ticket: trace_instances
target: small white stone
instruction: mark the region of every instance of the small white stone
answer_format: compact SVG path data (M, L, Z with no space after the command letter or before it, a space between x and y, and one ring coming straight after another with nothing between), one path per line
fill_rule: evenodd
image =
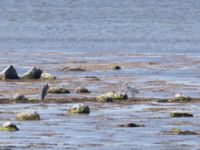
M176 93L174 97L176 98L185 97L185 95L181 93Z
M85 107L86 105L82 103L81 104L77 104L72 107L74 109L80 109L81 107Z

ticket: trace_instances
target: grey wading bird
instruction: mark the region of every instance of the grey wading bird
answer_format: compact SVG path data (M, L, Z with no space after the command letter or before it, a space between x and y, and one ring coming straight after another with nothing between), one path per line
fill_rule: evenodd
M48 84L45 84L42 89L41 94L41 101L44 102L44 100L48 92L49 86Z

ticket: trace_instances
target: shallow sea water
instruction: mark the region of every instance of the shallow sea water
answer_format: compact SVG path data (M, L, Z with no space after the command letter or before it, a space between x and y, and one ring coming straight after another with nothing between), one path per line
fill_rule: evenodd
M11 64L15 66L18 73L22 74L33 66L38 67L56 76L58 80L48 82L52 86L58 85L68 88L72 91L77 86L85 86L91 90L91 95L79 95L73 92L70 96L95 96L111 90L120 90L120 82L124 81L137 88L140 92L136 97L148 97L161 98L172 97L174 93L181 92L188 96L195 97L200 97L200 49L200 18L199 14L200 8L200 0L178 0L174 1L162 0L89 0L43 0L37 1L15 0L0 0L0 70ZM126 106L114 104L99 104L89 103L92 109L91 114L70 116L65 111L73 104L48 104L48 107L42 107L37 104L0 105L0 123L10 120L16 123L20 130L19 132L5 133L0 133L0 149L81 149L90 150L99 149L103 150L116 149L199 149L199 136L181 136L169 135L164 131L168 131L173 127L178 127L184 130L191 130L198 131L199 121L199 104L167 104L145 103ZM0 97L10 98L16 93L21 93L31 97L39 97L40 90L44 82L38 81L31 82L21 81L6 82L0 81ZM14 114L27 109L33 109L38 111L41 115L42 120L38 122L16 122ZM169 113L174 110L182 110L194 113L194 118L169 119ZM131 122L142 123L146 127L138 128L118 128L116 124ZM60 71L64 66L86 67L86 72L66 72ZM106 66L116 63L122 67L121 71L106 70ZM86 76L98 76L102 81L87 81ZM151 111L155 107L162 111ZM68 97L68 95L62 95L57 97ZM48 95L49 98L55 95Z
M31 104L3 105L0 107L1 111L0 115L1 119L0 124L7 120L10 120L16 123L20 130L17 132L1 132L0 147L2 149L29 149L27 148L36 149L104 149L144 149L148 148L155 149L199 149L199 135L184 136L178 135L172 135L168 133L173 127L177 127L183 130L190 130L199 132L199 104L169 104L167 103L159 104L152 102L150 103L142 104L134 104L130 106L115 104L108 104L88 103L91 107L91 113L88 115L69 115L66 110L73 105L71 104L48 104L45 107L38 104L35 105ZM41 117L41 121L15 121L15 113L30 109L38 111ZM170 118L169 115L172 110L177 111L183 110L189 112L193 112L194 116L193 118ZM122 123L128 123L133 122L142 124L146 127L132 128L121 128L116 126Z

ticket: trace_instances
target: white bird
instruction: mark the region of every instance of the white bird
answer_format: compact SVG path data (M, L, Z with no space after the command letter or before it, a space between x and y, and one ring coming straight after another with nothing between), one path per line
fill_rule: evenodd
M126 93L130 92L133 98L134 98L137 93L139 93L139 90L129 85L130 84L126 82L124 83L123 83L122 87L124 92Z

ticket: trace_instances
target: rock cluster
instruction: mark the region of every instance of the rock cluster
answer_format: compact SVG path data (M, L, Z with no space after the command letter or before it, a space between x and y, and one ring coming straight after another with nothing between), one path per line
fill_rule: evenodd
M25 120L40 120L40 115L35 111L26 111L24 112L18 113L16 116L16 120L20 121Z
M51 74L44 72L42 71L44 70L39 69L35 67L34 67L28 71L23 75L20 78L19 75L17 73L16 69L11 65L9 66L0 73L0 80L6 80L21 79L42 79L49 80L56 79L56 77L51 75Z
M77 104L75 105L67 111L70 113L78 113L89 114L90 113L90 109L88 105L82 104Z

